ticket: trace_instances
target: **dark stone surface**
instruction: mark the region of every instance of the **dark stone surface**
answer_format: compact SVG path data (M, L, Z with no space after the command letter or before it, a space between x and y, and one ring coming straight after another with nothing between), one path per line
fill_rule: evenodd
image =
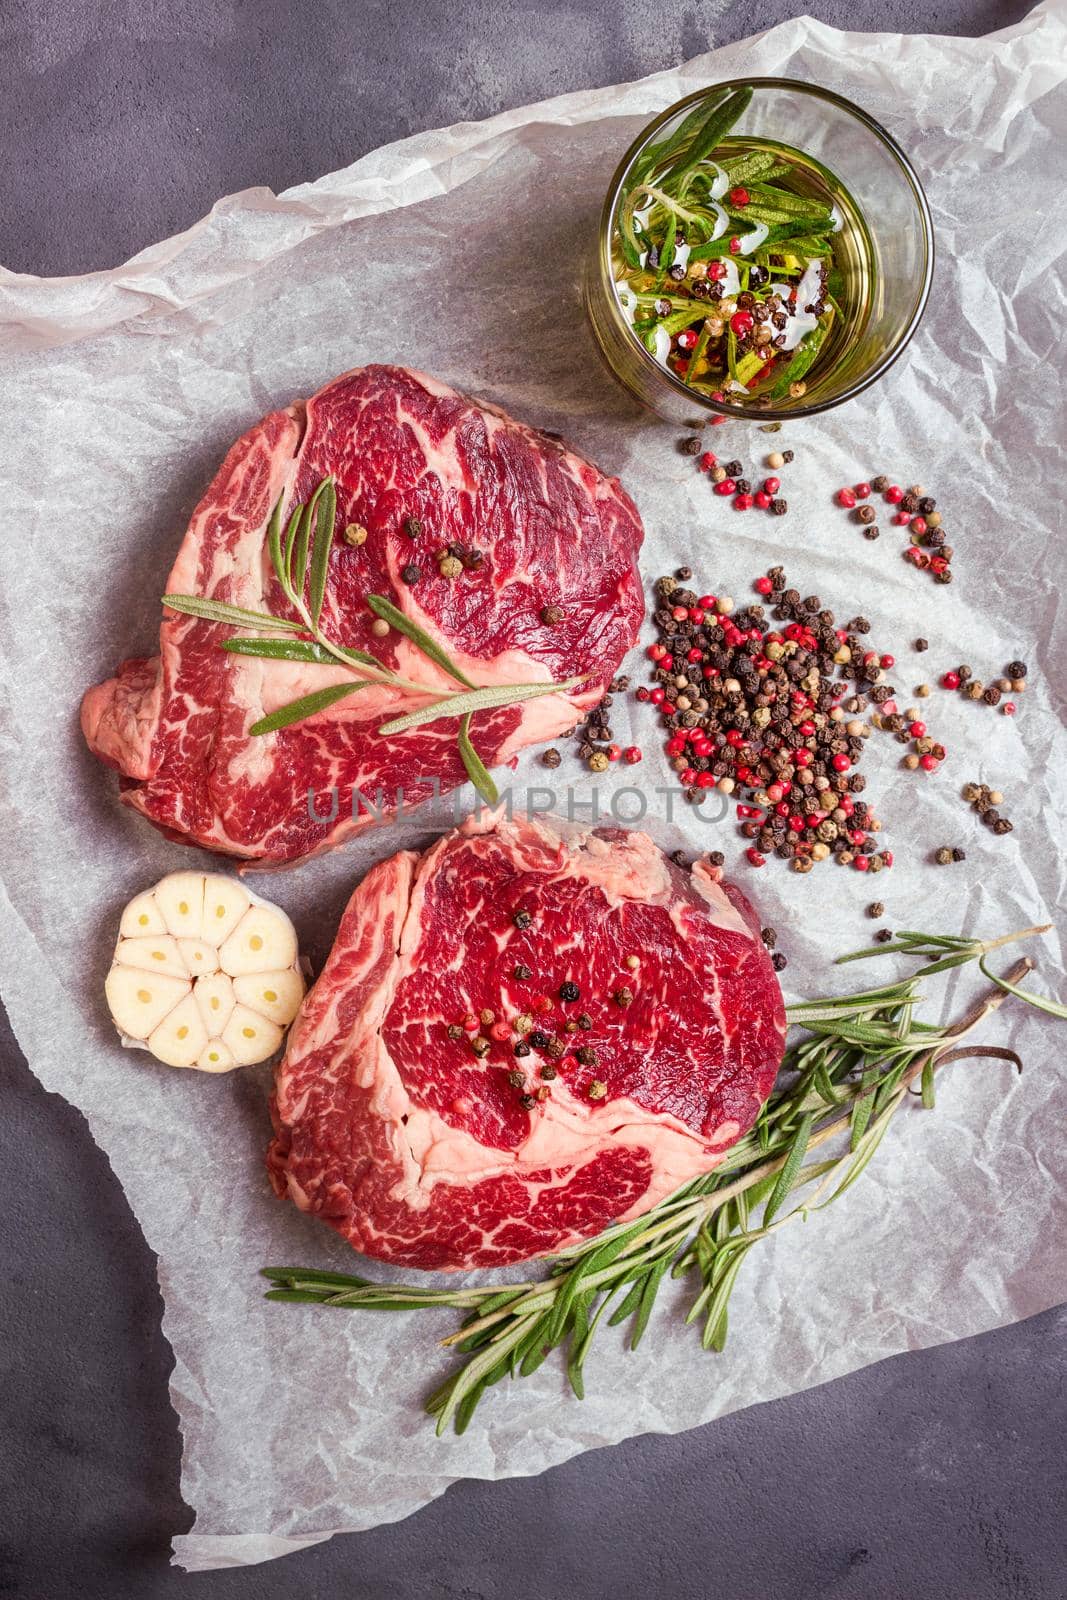
M403 1524L348 1537L262 1568L189 1577L167 1569L168 1536L192 1523L178 1493L179 1440L166 1389L169 1363L152 1260L117 1182L79 1114L33 1080L0 1015L0 1374L0 1593L24 1600L114 1600L188 1594L260 1600L303 1592L324 1600L558 1600L575 1595L681 1600L721 1593L744 1600L1057 1600L1067 1595L1063 1436L1067 1427L1067 1312L1052 1313L985 1337L902 1358L675 1438L646 1438L582 1457L531 1481L462 1484ZM635 76L784 19L792 9L778 0L698 6L675 0L601 8L591 0L525 6L506 0L410 5L140 0L139 5L12 0L4 7L0 83L6 197L0 211L0 262L15 270L56 273L105 267L198 218L216 196L255 183L281 188L328 170L393 137L573 88ZM1024 15L1026 4L955 0L813 5L820 17L855 27L978 34Z

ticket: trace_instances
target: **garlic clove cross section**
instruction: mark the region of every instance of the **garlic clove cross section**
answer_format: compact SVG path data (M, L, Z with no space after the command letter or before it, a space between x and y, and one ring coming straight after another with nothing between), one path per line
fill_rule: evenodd
M217 1073L265 1060L277 1050L304 997L296 933L286 914L223 874L177 872L134 898L125 909L105 992L112 1018L126 1043L140 1045L166 1064Z

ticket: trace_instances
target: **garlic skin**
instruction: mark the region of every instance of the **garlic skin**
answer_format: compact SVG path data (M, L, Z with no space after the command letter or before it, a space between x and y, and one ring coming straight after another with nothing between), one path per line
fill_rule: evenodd
M305 988L294 927L282 909L256 896L228 875L185 871L174 873L132 899L123 911L114 956L104 986L111 1017L125 1043L146 1049L167 1065L217 1073L264 1061L276 1052L303 999Z

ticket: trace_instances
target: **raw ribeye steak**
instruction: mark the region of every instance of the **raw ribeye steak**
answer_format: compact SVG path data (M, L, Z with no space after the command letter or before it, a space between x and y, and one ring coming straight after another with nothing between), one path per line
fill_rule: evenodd
M332 641L372 652L401 675L433 689L456 689L455 682L399 633L377 637L365 596L383 594L434 638L478 686L557 681L590 671L581 689L484 712L473 720L473 743L487 766L510 762L525 745L558 736L597 703L639 632L644 606L636 562L643 534L638 513L623 489L553 437L534 431L422 374L392 366L369 366L337 378L311 399L270 414L232 447L191 521L167 584L167 592L193 594L294 618L272 569L265 530L279 495L287 508L308 499L325 475L335 476L338 506L322 623ZM383 738L375 730L384 721L428 702L387 687L362 690L308 720L266 735L248 734L255 721L318 688L346 680L345 669L231 655L218 648L234 629L167 611L161 627L159 657L129 660L83 698L82 725L91 749L122 773L122 799L174 839L267 864L291 861L336 843L369 818L358 794L389 813L400 789L407 805L466 781L452 719ZM438 557L451 544L464 564L459 576L441 576ZM349 526L367 530L363 544L344 537Z
M424 1270L497 1266L549 1252L647 1209L695 1175L710 1170L752 1125L781 1065L786 1020L779 985L749 902L708 863L680 869L643 833L604 828L565 839L542 825L473 817L422 855L404 851L373 868L351 897L329 958L295 1022L277 1075L268 1166L277 1192L331 1225L365 1254Z

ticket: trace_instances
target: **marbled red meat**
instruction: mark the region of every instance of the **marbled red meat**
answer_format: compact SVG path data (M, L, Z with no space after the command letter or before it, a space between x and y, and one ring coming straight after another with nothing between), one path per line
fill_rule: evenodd
M419 373L396 367L371 366L345 374L310 399L269 415L233 446L192 519L166 587L293 617L271 568L265 528L279 495L287 506L306 500L326 474L337 479L338 510L323 620L328 637L373 652L388 666L436 691L457 686L401 636L373 637L366 594L384 594L435 638L478 686L559 680L589 671L580 689L477 715L473 743L488 766L507 763L526 745L558 736L598 702L641 627L643 600L636 563L643 532L633 503L617 483L560 443ZM81 722L91 748L122 774L122 799L174 839L267 864L293 861L338 842L369 818L359 794L388 814L402 789L406 806L465 781L453 722L440 722L383 739L377 725L428 699L387 688L364 690L311 719L266 736L250 737L249 727L267 712L345 677L344 669L238 657L217 648L233 629L166 612L158 657L125 661L115 677L87 692ZM452 580L439 576L435 552L451 543L483 552L481 565ZM356 547L342 537L349 523L367 528L366 542ZM413 586L403 582L400 571L414 562L423 574ZM564 613L554 625L541 618L550 605Z
M412 1267L443 1270L503 1265L548 1252L646 1210L693 1176L709 1170L753 1124L780 1066L786 1027L781 992L754 913L745 898L704 861L682 870L643 833L602 828L565 839L541 824L482 817L443 837L422 856L403 851L371 870L348 903L333 949L295 1024L276 1077L269 1169L277 1191L333 1227L362 1253ZM491 1011L477 1031L491 1046L484 1056L448 1030ZM517 1057L515 1021L526 1016L545 1037ZM565 984L577 986L578 1000L560 997Z

